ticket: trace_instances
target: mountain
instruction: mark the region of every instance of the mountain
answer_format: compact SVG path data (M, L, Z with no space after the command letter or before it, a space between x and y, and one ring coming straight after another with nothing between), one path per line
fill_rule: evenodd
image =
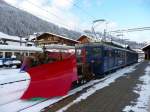
M12 6L6 3L5 1L1 0L0 1L0 32L3 32L10 35L17 36L24 36L35 33L36 32L49 32L54 33L60 35L65 35L67 37L75 39L79 38L79 37L81 34L80 33L75 31L69 30L65 28L60 27L54 24L43 20L26 12Z

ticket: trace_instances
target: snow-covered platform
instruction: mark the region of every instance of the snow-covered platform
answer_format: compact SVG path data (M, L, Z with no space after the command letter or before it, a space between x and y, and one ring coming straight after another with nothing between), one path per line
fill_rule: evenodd
M149 107L150 87L150 62L146 61L145 61L135 65L122 69L114 73L109 75L110 77L104 81L97 84L89 88L85 91L76 97L71 98L74 100L69 99L62 102L56 103L58 104L43 109L42 112L54 111L59 112L79 112L77 111L84 112L131 112L129 111L136 112L149 112ZM65 103L68 102L70 103Z

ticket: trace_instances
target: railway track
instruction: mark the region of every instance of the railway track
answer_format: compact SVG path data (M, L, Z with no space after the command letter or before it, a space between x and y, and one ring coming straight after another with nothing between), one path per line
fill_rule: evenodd
M48 105L46 106L50 106L53 105L58 102L72 96L76 94L81 94L91 87L111 77L109 76L106 77L98 80L93 80L85 84L70 91L68 95L61 97L55 100L52 101L54 102L52 102ZM34 106L38 106L38 104L45 103L49 101L51 101L51 99L47 99L40 101L34 104L19 110L16 112L23 112L27 111L31 108L34 108Z

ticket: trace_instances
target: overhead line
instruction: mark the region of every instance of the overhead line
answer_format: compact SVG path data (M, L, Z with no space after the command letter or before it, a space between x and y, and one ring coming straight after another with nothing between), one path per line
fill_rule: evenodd
M123 32L130 32L137 31L150 30L150 27L140 27L142 28L138 28L126 29L121 30L109 31L112 32L118 33Z

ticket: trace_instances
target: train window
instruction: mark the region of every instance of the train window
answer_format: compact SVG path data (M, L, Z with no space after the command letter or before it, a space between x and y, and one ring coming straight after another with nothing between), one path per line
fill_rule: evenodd
M115 51L113 49L112 53L112 57L115 57Z
M112 52L113 51L109 50L109 57L112 57Z
M5 52L5 57L7 58L11 58L12 54L12 52Z
M77 49L76 51L76 55L79 56L81 56L81 49Z
M94 56L100 56L101 54L101 49L99 48L93 48L92 52Z
M86 53L86 56L90 56L90 52L88 48L85 53Z
M0 58L3 58L3 52L0 52Z
M106 56L107 58L108 54L108 50L105 50L104 52L104 56Z

